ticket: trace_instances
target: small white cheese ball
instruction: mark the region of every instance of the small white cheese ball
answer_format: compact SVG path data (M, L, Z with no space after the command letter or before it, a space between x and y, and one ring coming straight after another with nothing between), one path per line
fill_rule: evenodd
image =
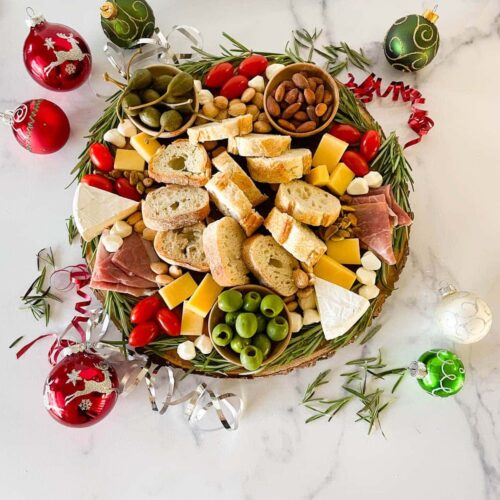
M131 235L133 230L131 225L124 221L117 221L112 227L110 231L111 234L120 236L121 238L125 238Z
M214 97L211 91L207 89L202 89L198 94L198 98L199 102L202 106L206 104L212 103L214 99Z
M105 133L103 137L104 141L110 143L119 148L123 148L126 144L126 138L116 129L110 129Z
M199 93L202 89L202 82L199 80L194 80L193 82L193 86L196 93Z
M292 332L292 333L296 333L300 331L302 329L303 323L303 319L301 315L299 313L295 312L291 312L290 315L290 328Z
M375 284L376 278L376 272L371 270L368 270L363 267L361 267L356 270L356 274L358 281L364 285L368 285L371 286Z
M382 264L380 260L373 252L369 251L366 251L361 258L361 263L364 268L368 270L376 271L380 269Z
M350 195L360 195L367 194L369 191L369 187L367 182L364 178L360 177L353 179L350 183L347 188L347 193Z
M210 354L213 349L213 345L211 340L209 336L205 335L201 335L195 339L194 344L197 349L202 353L206 355Z
M119 123L119 124L117 128L120 133L124 136L127 137L131 137L137 134L137 129L133 123L128 119L126 119Z
M370 189L371 188L377 188L382 186L383 180L382 176L379 172L375 171L371 171L363 177L367 182Z
M256 76L250 80L249 79L248 85L249 87L255 89L256 92L260 92L263 93L265 88L265 83L264 79L261 75L257 75L259 76Z
M196 354L195 346L193 342L191 341L186 341L182 343L177 347L177 353L181 359L186 360L191 360L195 358Z
M120 236L113 234L108 234L103 236L102 236L101 240L107 252L112 253L116 252L122 245L123 244L123 240Z
M374 285L364 285L359 288L358 293L361 296L368 300L371 300L375 298L379 295L380 291L378 287Z
M303 325L305 326L313 324L320 322L320 317L318 311L315 309L308 309L303 312Z
M271 80L276 73L282 70L285 66L286 65L275 63L270 65L266 68L265 75L269 81L270 80Z

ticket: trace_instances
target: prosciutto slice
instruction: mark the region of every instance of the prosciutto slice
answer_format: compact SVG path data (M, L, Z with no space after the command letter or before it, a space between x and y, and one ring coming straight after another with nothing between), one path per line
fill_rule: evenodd
M107 291L112 291L121 293L125 293L136 297L140 297L146 295L152 291L151 287L147 289L127 286L119 283L112 283L101 281L97 281L92 278L90 285L92 288Z
M397 218L396 226L407 226L411 225L413 221L410 217L398 204L395 199L390 185L385 185L378 188L373 188L369 190L369 195L378 195L383 194L387 203Z
M384 194L368 194L366 195L362 195L350 197L348 203L354 206L361 204L375 203L380 202L387 203L386 198ZM388 204L388 210L391 222L394 227L398 224L398 216L394 212Z

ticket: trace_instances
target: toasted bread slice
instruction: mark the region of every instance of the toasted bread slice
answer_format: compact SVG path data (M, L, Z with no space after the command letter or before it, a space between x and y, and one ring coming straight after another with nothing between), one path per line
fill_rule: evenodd
M273 208L264 222L265 227L268 229L276 241L280 244L298 260L312 266L316 264L319 259L327 250L326 244L322 240L316 236L312 230L289 215L281 212L277 208Z
M192 144L186 139L179 139L166 146L159 148L149 163L149 176L158 182L182 185L201 186L205 185L211 177L211 161L204 147L198 144Z
M290 149L291 143L291 137L286 135L270 134L261 134L251 133L247 135L239 137L229 138L227 148L228 152L241 156L248 157L275 157L284 153Z
M249 200L252 206L256 206L268 199L268 197L260 191L253 181L240 166L226 151L216 156L212 161L214 166L221 172L228 174L230 178L244 193Z
M215 281L221 286L236 286L249 283L250 279L247 275L249 271L242 258L242 247L245 239L245 235L242 229L234 219L230 217L223 217L223 218L209 224L203 234L203 246L212 275Z
M309 173L312 165L312 155L309 149L292 149L274 158L257 157L247 157L247 166L250 174L253 179L258 182L269 183L286 183L296 179L300 178Z
M179 186L174 184L170 184L154 191L148 194L143 203L142 209L143 219L146 227L158 231L166 231L192 225L206 218L210 211L208 192L204 188L189 186Z
M285 184L281 184L277 192L275 199L275 203L276 207L303 223L315 226L328 226L334 223L337 219L340 213L341 205L338 199L333 195L318 187L313 186L308 183L301 180L295 180Z
M246 240L243 245L243 260L247 266L259 281L262 284L270 288L280 295L285 296L290 296L297 292L297 287L294 281L293 275L293 271L299 267L298 261L271 237L258 234Z
M227 173L219 172L213 176L206 186L211 198L217 206L221 213L227 216L233 217L242 227L248 237L255 232L263 223L263 217L254 210L251 203L240 188L232 181Z
M250 133L253 129L253 120L251 114L244 115L226 119L219 122L212 122L192 127L187 130L189 141L194 144L201 142L214 141L228 139L240 135L244 135Z
M164 261L172 265L177 265L189 269L202 272L209 272L209 267L203 247L202 237L206 226L201 221L191 226L187 226L179 229L158 232L155 237L154 242L154 248L158 256Z

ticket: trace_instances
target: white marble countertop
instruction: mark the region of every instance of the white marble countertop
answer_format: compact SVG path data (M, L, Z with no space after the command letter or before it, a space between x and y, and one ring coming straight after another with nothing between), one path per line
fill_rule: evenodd
M403 366L427 349L440 346L454 349L463 359L468 370L466 388L456 397L445 400L429 397L409 378L401 386L398 399L382 418L386 439L378 431L367 437L365 424L355 423L352 408L340 413L332 422L320 421L305 426L306 411L297 405L306 386L320 370L330 368L338 375L345 361L362 354L361 346L353 345L315 367L259 382L208 380L216 391L235 391L245 398L248 407L238 432L193 433L177 406L161 417L150 411L144 390L120 400L112 414L96 427L78 430L58 426L43 409L41 389L49 368L42 345L17 362L8 344L20 335L34 336L44 332L43 325L19 310L19 297L36 273L34 255L39 249L52 244L61 263L76 263L80 249L67 246L64 219L69 215L73 189L65 190L70 170L84 143L83 135L102 107L87 85L74 92L59 94L42 89L25 73L21 52L27 29L24 24L26 2L2 2L0 22L3 48L0 54L2 71L0 109L11 109L28 98L46 97L60 104L72 121L71 140L59 154L35 157L19 147L6 127L0 143L0 225L2 235L0 248L2 340L0 370L5 383L0 408L0 462L2 495L10 499L131 499L164 498L187 499L363 499L494 500L500 498L500 391L498 383L500 351L497 323L488 338L473 346L452 346L439 335L433 316L438 281L451 280L461 288L478 291L500 317L499 204L500 110L497 88L500 72L497 62L500 45L500 3L496 0L440 2L441 49L434 63L417 75L403 75L390 69L383 56L380 44L390 24L404 14L419 13L434 4L418 1L275 0L271 1L192 0L183 2L150 0L163 30L175 24L195 24L204 34L206 48L215 50L225 30L257 49L281 50L294 27L323 28L326 39L363 47L375 61L374 71L388 82L401 77L421 90L437 126L421 144L407 151L417 185L411 201L415 214L410 259L396 291L378 320L384 328L364 349L364 354L381 348L390 366ZM94 77L106 68L101 48L105 40L98 22L98 2L68 2L40 0L31 6L51 20L73 26L87 39L94 53ZM369 108L385 127L406 133L407 106L375 103ZM61 327L71 315L70 307L55 310L53 328ZM180 389L192 389L197 379L184 380ZM338 394L338 379L326 390Z

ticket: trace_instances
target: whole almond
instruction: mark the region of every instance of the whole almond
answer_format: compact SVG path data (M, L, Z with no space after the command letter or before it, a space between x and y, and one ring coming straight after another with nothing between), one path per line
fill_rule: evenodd
M311 105L309 106L307 106L306 111L308 116L310 120L316 121L318 118L315 112L315 107Z
M331 105L326 107L328 108L327 109L323 116L321 117L321 121L323 122L327 121L331 113L333 106Z
M307 121L308 120L308 116L307 113L301 110L295 113L294 118L295 119L301 122Z
M313 105L315 102L315 93L311 88L307 88L305 89L304 90L304 96L306 101L308 105Z
M305 99L304 96L305 95L301 92L300 91L297 97L297 102L302 103L300 104L304 103Z
M315 76L311 76L313 77L310 77L310 80L314 81L317 85L319 85L323 84L323 80L320 78Z
M271 116L272 116L276 117L280 115L280 106L272 96L268 96L266 100L266 104L267 110Z
M292 104L296 102L298 97L299 91L297 88L293 88L295 89L290 89L287 93L284 99L288 104Z
M298 126L296 130L296 131L300 133L310 132L311 131L317 128L317 125L315 121L307 121Z
M292 77L293 82L298 88L303 89L308 88L309 84L307 79L303 74L299 73L295 73Z
M315 95L315 101L316 103L320 103L324 101L323 100L325 90L324 85L320 85L316 88Z
M286 90L290 90L296 87L295 83L291 80L285 80L282 82L281 83L285 86Z
M316 81L311 78L308 79L309 87L312 91L315 91L318 85Z
M290 131L295 131L296 129L296 127L290 122L284 119L278 119L278 124L283 128Z
M333 101L333 96L331 92L327 90L325 90L324 93L323 102L328 105L329 104Z
M247 103L251 101L253 101L252 100L256 94L256 92L254 88L248 87L243 93L241 96L241 100L243 103Z
M326 112L328 108L328 106L324 103L318 103L315 108L315 112L318 117L322 117Z
M290 119L300 108L301 104L296 102L296 103L291 104L284 110L282 114L282 118L286 120Z
M286 92L286 88L284 84L282 83L280 84L279 84L275 91L274 96L275 100L278 102L282 102L285 96Z

